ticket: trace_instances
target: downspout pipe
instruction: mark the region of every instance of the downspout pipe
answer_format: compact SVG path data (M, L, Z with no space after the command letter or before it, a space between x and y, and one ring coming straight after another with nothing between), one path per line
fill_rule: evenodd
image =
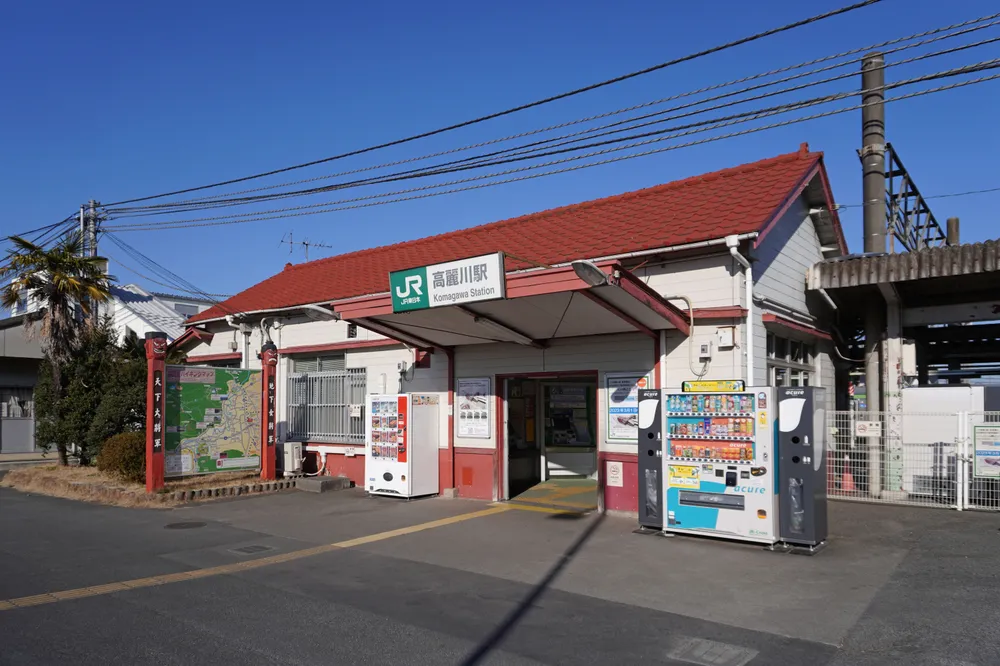
M740 236L736 235L726 236L726 244L732 257L744 267L745 281L746 321L746 368L747 386L754 386L754 370L755 366L754 349L754 316L753 293L753 278L751 262L739 252Z

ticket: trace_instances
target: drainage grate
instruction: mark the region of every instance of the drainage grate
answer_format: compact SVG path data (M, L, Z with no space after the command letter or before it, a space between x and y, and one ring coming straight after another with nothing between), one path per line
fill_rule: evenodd
M250 545L244 547L232 549L231 548L232 552L237 552L243 554L253 554L272 550L275 549L269 546L259 545Z
M758 651L753 649L699 638L680 636L675 642L675 646L667 654L668 658L702 666L744 666L757 656Z
M204 527L207 524L204 522L179 522L165 525L165 529L192 529Z

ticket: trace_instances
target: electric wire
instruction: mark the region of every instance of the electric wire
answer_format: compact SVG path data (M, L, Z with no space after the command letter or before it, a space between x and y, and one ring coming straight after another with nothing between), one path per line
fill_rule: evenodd
M695 123L694 129L664 136L664 132L674 131L674 128L641 134L559 151L550 151L549 155L645 137L655 137L629 144L595 151L570 157L462 179L415 188L338 201L331 201L264 211L179 220L119 225L111 225L106 228L117 230L144 230L160 228L175 228L179 225L222 220L238 220L242 218L260 219L264 215L306 210L398 195L423 190L439 188L463 183L508 175L624 150L743 123L862 94L859 89L815 98L793 103ZM999 67L1000 59L987 61L888 84L884 89L888 90L908 85ZM527 158L510 158L497 163L520 161ZM465 169L449 169L441 172L453 172Z
M563 150L554 150L525 157L500 160L494 160L490 165L521 161L630 140L698 127L703 128L690 132L683 132L660 140L668 139L731 125L734 120L745 122L819 104L827 103L841 98L860 94L857 90L755 110L718 118L602 142L598 142ZM247 217L271 213L307 209L399 194L445 186L508 174L512 171L504 171L456 181L450 181L429 186L334 202L323 202L272 210L189 219L146 223L151 225L207 221L237 217ZM891 84L890 88L938 78L945 75L954 75L978 70L965 68L956 69L906 80ZM477 167L466 166L461 168L441 169L428 175L436 175L473 169ZM406 176L396 177L385 176L381 182L391 182L410 179ZM551 161L522 169L542 168L557 163ZM581 155L577 159L593 156L603 151ZM643 144L632 144L618 148L623 150ZM130 225L119 225L113 228L123 228ZM986 61L987 64L996 64L996 61ZM973 68L984 64L980 63Z
M142 266L169 282L171 287L192 294L199 295L230 314L236 314L225 307L218 299L219 294L211 294L201 289L189 281L174 273L115 235L105 232L104 236Z
M576 89L440 128L337 155L252 175L164 193L114 202L107 206L122 205L209 189L274 175L367 153L437 135L495 119L571 97L693 60L749 43L878 3L883 0L864 0L850 5L816 15L680 57L649 67Z
M181 288L177 285L167 283L159 281L140 272L123 262L116 256L108 254L108 258L123 268L136 276L156 285L188 294L201 297L203 298L202 293ZM214 297L228 299L232 295L220 294L212 294ZM212 300L213 304L218 304L218 301Z
M879 102L869 102L826 111L819 113L687 142L558 169L490 182L417 195L347 206L337 206L325 209L284 214L264 215L250 218L230 219L217 221L150 225L137 225L117 227L115 232L174 229L218 226L277 219L286 219L329 212L360 209L478 189L554 175L646 156L746 135L844 113L864 108ZM918 91L884 99L886 104L1000 79L1000 73ZM646 143L663 140L657 139Z
M996 19L1000 12L975 19L863 47L715 85L630 107L525 132L435 153L322 176L199 198L140 207L118 209L113 212L128 212L154 209L181 208L170 212L184 212L201 207L214 207L218 204L229 206L228 201L249 202L265 198L221 199L228 197L328 179L410 163L524 137L634 110L796 69L901 42ZM861 61L861 57L705 99L639 117L544 140L550 142L681 109L736 95L838 68ZM1000 21L994 21L945 35L941 35L886 51L886 55L999 25ZM954 51L949 50L888 64L890 67ZM997 40L985 40L981 42L956 47L955 51L992 42ZM305 193L328 191L338 186L301 191ZM280 198L301 194L281 192L270 196ZM522 146L509 148L497 153L519 150ZM137 213L133 216L160 214L161 213ZM458 161L478 159L479 155ZM196 204L189 208L184 204Z

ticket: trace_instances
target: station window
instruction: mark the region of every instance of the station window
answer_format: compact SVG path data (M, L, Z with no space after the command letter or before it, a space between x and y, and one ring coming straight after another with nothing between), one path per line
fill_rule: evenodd
M775 386L795 387L812 385L814 369L812 365L815 355L814 346L805 342L783 338L768 331L767 336L767 359L769 384Z
M337 371L343 371L345 368L345 358L344 354L326 354L328 355L310 356L296 356L292 358L292 373L298 374Z
M367 369L363 368L347 368L344 354L326 354L322 355L296 355L291 358L291 372L288 379L286 421L288 439L295 441L323 441L353 443L364 443L363 405L366 392Z

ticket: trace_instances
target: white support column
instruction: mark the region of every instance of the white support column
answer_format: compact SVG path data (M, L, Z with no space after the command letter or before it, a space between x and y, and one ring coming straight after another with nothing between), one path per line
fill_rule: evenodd
M883 479L883 497L887 499L905 499L903 483L902 406L902 390L904 385L902 369L902 325L900 299L891 284L879 285L886 302L886 338L883 344L884 356L882 384L883 409L886 414Z

